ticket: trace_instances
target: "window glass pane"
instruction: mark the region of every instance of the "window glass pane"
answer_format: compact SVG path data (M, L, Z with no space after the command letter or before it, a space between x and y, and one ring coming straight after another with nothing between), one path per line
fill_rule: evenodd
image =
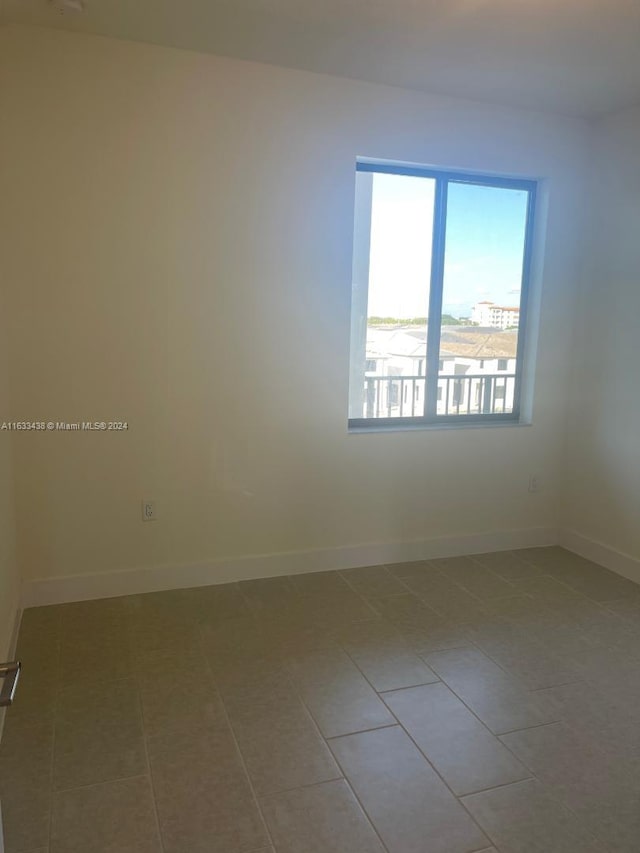
M356 176L356 196L354 238L349 418L423 417L425 402L425 368L435 189L435 181L431 178L357 171Z
M448 186L437 415L480 415L512 412L514 407L519 319L529 192L525 190L452 182Z

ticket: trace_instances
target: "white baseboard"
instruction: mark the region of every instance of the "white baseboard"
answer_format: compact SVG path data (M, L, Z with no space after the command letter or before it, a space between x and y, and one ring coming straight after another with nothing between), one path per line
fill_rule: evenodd
M635 582L640 584L640 560L617 550L605 544L587 537L573 530L563 530L560 535L560 545L581 556L607 568Z
M198 564L170 565L91 574L37 579L25 582L23 593L23 608L173 589L203 586L242 580L391 563L558 544L561 532L554 528L531 528L411 541L368 544L310 551L251 556Z

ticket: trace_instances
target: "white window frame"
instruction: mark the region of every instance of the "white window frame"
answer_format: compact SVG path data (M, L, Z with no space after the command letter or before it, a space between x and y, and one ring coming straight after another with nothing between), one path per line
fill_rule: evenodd
M387 427L480 424L521 422L525 346L534 236L535 207L538 184L536 180L443 170L420 166L384 163L358 158L356 172L390 174L429 178L435 181L435 194L431 265L429 287L429 313L427 330L424 411L419 415L395 417L348 418L348 428L358 431ZM511 412L490 412L479 414L437 414L438 398L441 324L443 291L448 187L450 183L464 183L482 186L527 191L528 197L523 253L519 323L516 356L513 408ZM352 315L352 328L357 319ZM356 218L363 212L356 209Z

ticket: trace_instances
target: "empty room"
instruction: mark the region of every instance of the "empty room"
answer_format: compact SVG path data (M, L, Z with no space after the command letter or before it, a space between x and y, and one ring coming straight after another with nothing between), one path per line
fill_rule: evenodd
M393 0L0 0L0 853L640 853L640 187L640 4L626 0Z

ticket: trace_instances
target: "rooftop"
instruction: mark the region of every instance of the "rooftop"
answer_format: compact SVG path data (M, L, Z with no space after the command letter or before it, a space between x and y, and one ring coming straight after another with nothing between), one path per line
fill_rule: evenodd
M516 358L518 330L500 330L489 327L467 326L443 326L441 333L440 356L455 356L478 359L501 358ZM426 354L426 329L422 327L399 327L369 327L367 335L367 357L386 356L395 356L420 358Z

